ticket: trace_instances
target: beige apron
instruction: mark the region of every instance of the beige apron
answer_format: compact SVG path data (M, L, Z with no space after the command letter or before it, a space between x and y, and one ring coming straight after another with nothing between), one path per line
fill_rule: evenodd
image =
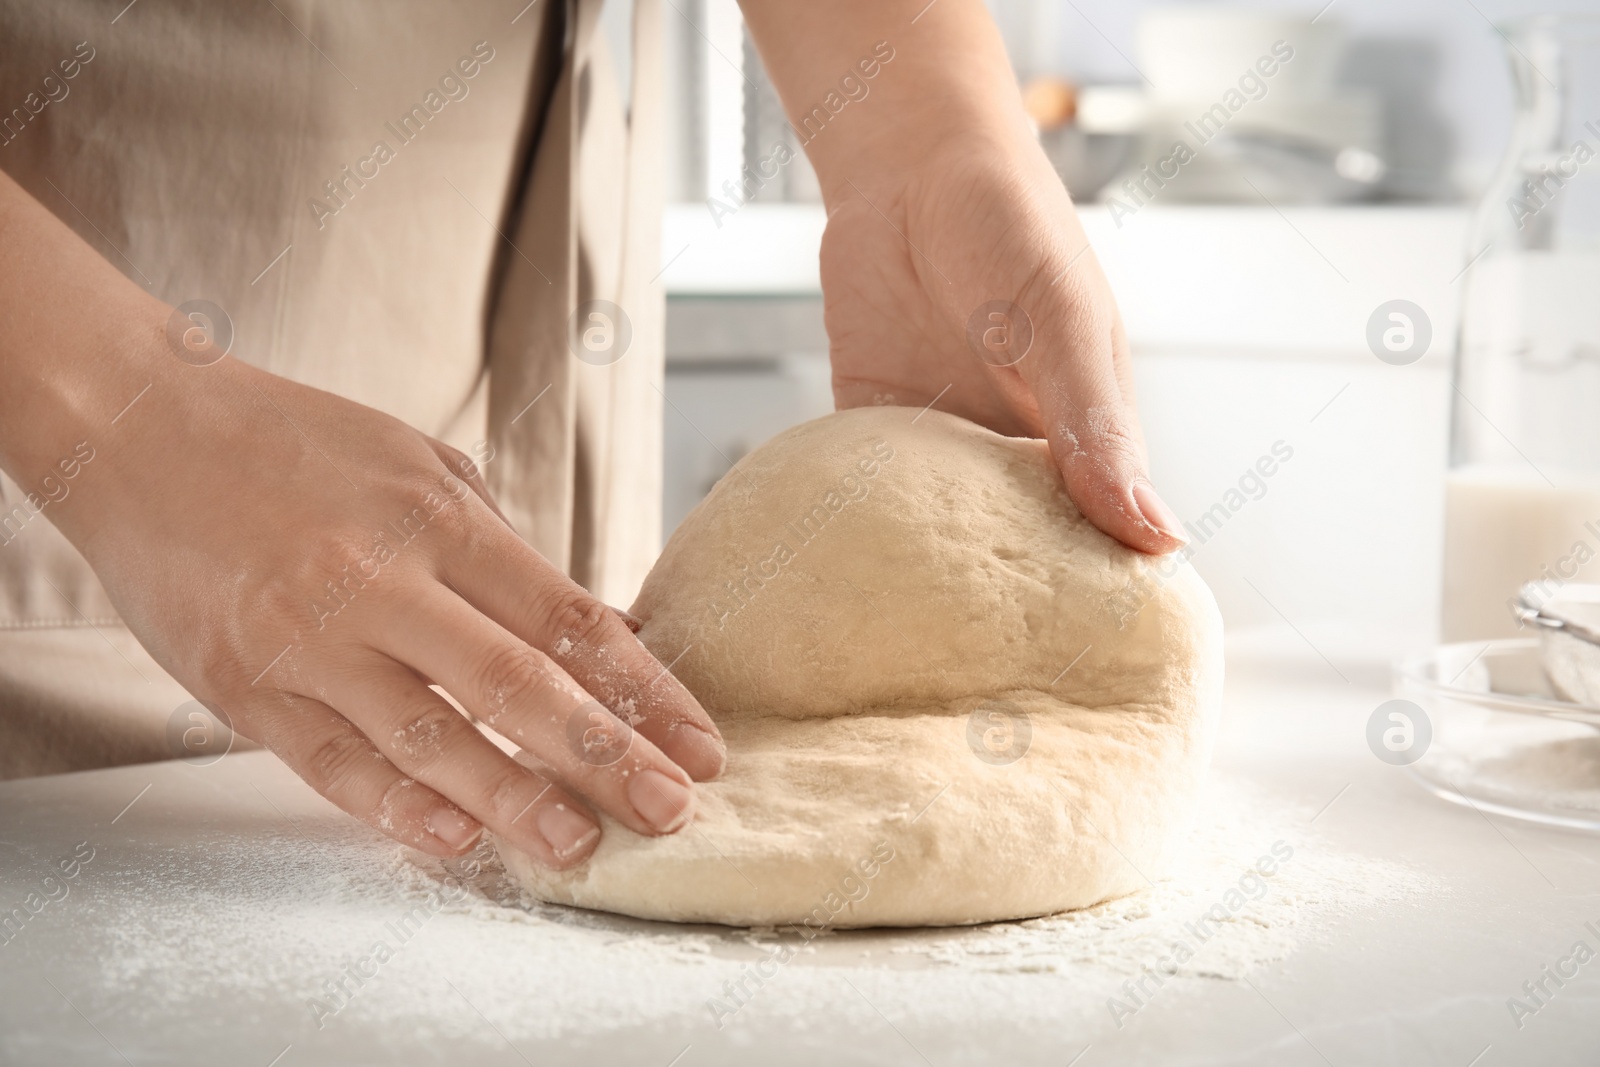
M233 357L377 408L480 458L499 502L524 538L604 600L627 605L652 561L660 538L662 296L654 281L659 235L659 0L638 0L634 13L632 90L625 115L598 23L599 0L274 0L274 4L227 0L42 0L0 7L0 108L12 109L0 124L0 167L138 284L172 304L203 298L223 308L233 328ZM189 698L130 637L83 558L45 521L31 521L0 549L0 778L170 757L169 719ZM594 300L621 307L631 339L622 358L574 357L570 321ZM22 500L16 484L0 476L1 515Z

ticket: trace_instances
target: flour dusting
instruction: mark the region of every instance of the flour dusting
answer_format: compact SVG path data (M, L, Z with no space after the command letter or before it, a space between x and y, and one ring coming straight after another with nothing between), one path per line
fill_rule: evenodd
M1397 864L1328 849L1306 823L1316 812L1286 810L1238 782L1212 777L1194 827L1172 873L1146 890L1081 911L1019 922L989 924L964 936L950 934L923 945L921 937L892 951L920 955L944 964L1004 972L1064 974L1115 986L1120 979L1150 970L1162 975L1239 979L1263 964L1284 959L1314 934L1317 919L1440 890L1430 879Z
M850 931L805 942L783 931L673 926L541 904L526 898L487 850L473 869L412 854L341 818L303 819L292 833L262 831L213 838L163 864L131 872L137 889L81 902L108 933L99 960L100 979L112 990L136 990L143 1018L180 1024L194 1002L220 996L309 1043L333 1028L411 1044L550 1040L642 1027L696 1034L759 1024L802 1031L824 1009L848 1020L870 1008L898 1021L929 1026L1001 1016L1105 1021L1108 999L1138 1011L1158 974L1164 983L1238 979L1323 937L1332 918L1441 889L1410 868L1334 849L1316 834L1309 811L1295 811L1234 781L1213 780L1177 871L1149 889L1075 914L962 929ZM771 963L787 943L783 966Z

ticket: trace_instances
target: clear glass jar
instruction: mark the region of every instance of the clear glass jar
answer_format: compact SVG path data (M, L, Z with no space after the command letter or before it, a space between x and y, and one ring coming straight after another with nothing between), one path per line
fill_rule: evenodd
M1455 368L1443 575L1442 632L1446 642L1514 635L1519 626L1509 607L1523 583L1537 582L1546 596L1570 580L1600 581L1600 15L1541 15L1502 24L1516 91L1516 114L1508 149L1478 209L1471 229Z

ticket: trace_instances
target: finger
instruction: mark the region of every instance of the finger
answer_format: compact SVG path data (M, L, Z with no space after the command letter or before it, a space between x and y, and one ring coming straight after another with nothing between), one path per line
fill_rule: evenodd
M631 633L636 634L642 629L642 621L625 610L608 605L610 611L614 613L618 618L628 629Z
M1181 523L1155 491L1147 473L1143 448L1133 408L1126 400L1115 357L1114 324L1088 315L1035 360L1023 359L1017 368L1034 393L1051 451L1074 503L1095 526L1133 548L1152 553L1172 552L1186 543Z
M1133 377L1131 346L1119 312L1113 323L1112 341L1113 347L1113 367L1119 391L1125 406L1130 413L1134 413L1133 426L1139 437L1141 449L1143 448L1143 434L1137 418L1138 407Z
M725 764L725 747L714 723L687 689L638 641L631 626L550 564L508 530L504 536L477 537L446 562L446 581L477 609L525 643L544 652L590 694L615 713L624 714L633 727L697 780L716 778ZM506 581L507 574L527 576L523 581Z
M470 457L453 447L435 439L427 438L429 445L451 473L462 481L509 527L510 521L498 505L489 489L478 464Z
M564 785L639 834L673 833L687 824L693 809L693 784L688 774L655 745L595 699L548 656L521 641L443 586L434 586L418 610L391 618L383 634L384 652L433 678L487 727L534 755ZM602 606L600 613L626 631Z
M273 724L261 730L261 740L310 786L340 808L395 840L440 857L459 855L477 843L483 832L482 824L423 783L399 771L358 728L323 702L281 691L274 696L274 714L260 721Z
M491 831L554 868L570 867L587 858L599 840L599 825L584 806L547 777L522 765L502 751L408 669L374 651L368 659L325 674L321 680L331 702L368 735L388 761L457 804Z

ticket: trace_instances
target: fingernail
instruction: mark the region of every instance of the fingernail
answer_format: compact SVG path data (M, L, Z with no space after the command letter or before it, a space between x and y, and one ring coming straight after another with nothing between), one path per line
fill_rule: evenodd
M483 832L482 825L453 808L441 807L432 811L427 818L427 827L432 834L453 849L464 850L480 838Z
M554 804L543 809L536 820L539 831L558 859L566 860L582 852L600 835L599 827L587 817L562 804Z
M625 624L632 633L636 634L642 629L642 622L628 611L608 605L609 609Z
M689 723L681 722L671 725L660 747L663 753L696 780L706 780L717 777L725 767L726 751L724 743L709 733Z
M1161 499L1149 482L1139 482L1133 486L1132 495L1146 522L1160 531L1182 543L1188 543L1188 538L1179 519Z
M647 769L632 778L626 791L637 814L660 833L672 833L687 822L693 797L690 788L657 770Z

